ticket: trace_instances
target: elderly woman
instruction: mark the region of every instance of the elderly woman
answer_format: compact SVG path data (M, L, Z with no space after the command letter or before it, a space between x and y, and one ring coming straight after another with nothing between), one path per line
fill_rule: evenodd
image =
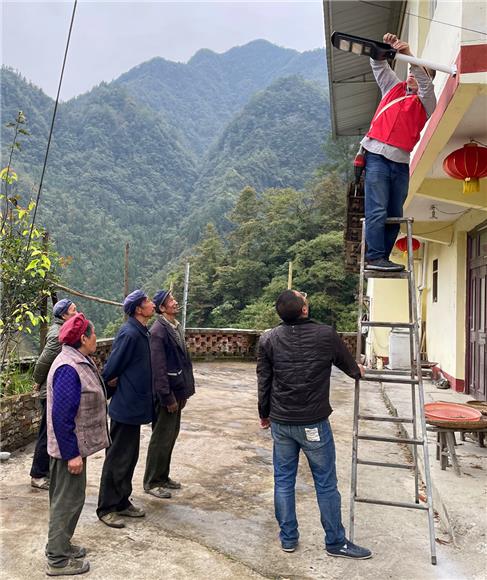
M96 335L92 323L80 312L64 323L59 334L59 341L62 345L62 350L52 364L47 381L47 425L51 480L49 491L50 502L49 530L46 551L48 563L46 575L55 576L81 574L89 570L89 562L83 559L87 551L83 548L70 543L85 501L86 475L86 458L109 445L106 396L105 386L90 355L96 351Z

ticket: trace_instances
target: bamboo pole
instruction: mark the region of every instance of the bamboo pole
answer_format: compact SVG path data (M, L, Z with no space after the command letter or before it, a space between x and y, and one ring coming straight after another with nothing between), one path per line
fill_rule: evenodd
M288 289L292 289L293 273L293 262L291 261L289 261L288 270L288 283L287 287Z
M40 322L39 329L39 354L41 353L44 347L46 342L48 329L47 320L48 298L47 296L44 296L41 301L40 308L40 314L44 320ZM47 252L49 243L49 233L44 231L42 242L43 249Z
M77 296L100 303L114 305L114 306L123 307L123 303L105 299L83 293L77 290L64 286L60 284L56 284L55 286L60 289L70 294Z

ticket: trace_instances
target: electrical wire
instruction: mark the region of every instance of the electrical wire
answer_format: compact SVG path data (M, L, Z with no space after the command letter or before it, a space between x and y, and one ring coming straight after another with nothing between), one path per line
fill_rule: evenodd
M424 16L423 16L406 11L405 14L420 19L428 20L428 21L463 30L476 33L487 36L487 32L482 31L461 26L437 20ZM391 9L390 7L381 5L365 0L359 0L360 3L382 9L390 11Z
M436 206L434 206L435 210L436 211L443 214L448 215L458 215L467 213L471 209L464 210L457 212L447 212L440 209Z
M31 224L27 246L25 251L27 256L30 247L40 199L44 179L53 131L55 121L58 107L60 94L64 73L70 42L78 0L74 0L72 15L65 49L63 61L53 113L52 117L49 134L41 176L35 202L35 206Z

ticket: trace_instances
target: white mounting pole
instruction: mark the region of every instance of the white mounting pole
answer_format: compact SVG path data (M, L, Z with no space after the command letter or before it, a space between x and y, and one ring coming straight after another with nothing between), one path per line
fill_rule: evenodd
M447 65L443 65L422 59L400 53L396 53L394 57L397 60L403 61L412 64L425 67L439 71L444 72L452 76L457 76L457 68L456 64L449 66Z
M188 296L189 280L190 264L188 260L185 265L185 278L184 283L183 300L183 304L182 325L183 333L185 333L186 327L186 320L187 308Z

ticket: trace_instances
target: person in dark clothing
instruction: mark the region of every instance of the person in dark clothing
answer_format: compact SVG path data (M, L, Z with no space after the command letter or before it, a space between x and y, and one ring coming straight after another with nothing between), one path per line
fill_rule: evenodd
M45 345L37 361L33 371L34 391L39 391L39 402L41 409L41 418L30 474L32 487L44 490L49 489L49 458L47 450L46 395L47 378L52 363L61 351L61 345L58 338L62 325L76 314L77 310L76 304L68 299L61 299L53 306L53 322L47 334Z
M135 517L145 517L145 512L132 504L129 498L132 492L132 478L139 457L140 435L140 425L152 423L154 414L152 394L152 381L149 336L147 324L154 312L154 305L141 290L136 290L127 296L124 302L124 309L129 318L122 326L114 340L111 352L102 373L105 381L111 388L116 380L116 387L109 406L109 414L111 419L110 432L112 443L107 452L102 472L99 494L97 513L99 519L109 527L122 528L126 525L120 516Z
M49 525L48 540L45 551L48 563L46 572L48 576L81 575L89 570L89 562L83 558L86 554L85 548L71 544L71 540L85 502L86 476L86 458L109 445L106 396L105 386L90 355L96 351L96 336L93 325L80 313L74 316L61 327L58 340L63 344L61 352L52 364L47 381L47 425L51 480L49 491Z
M153 299L159 318L155 321L150 330L151 358L154 396L157 413L156 419L152 426L153 430L148 449L144 479L144 488L146 492L158 498L171 498L171 493L167 490L181 488L181 484L169 478L172 452L180 430L181 413L187 401L195 392L193 372L191 360L185 344L185 336L181 325L176 318L179 308L178 303L169 290L159 290Z
M313 476L325 537L326 550L329 555L359 559L371 558L371 552L347 540L341 518L341 497L337 487L334 440L328 418L332 411L329 401L330 379L332 364L336 366L352 378L359 379L364 368L357 365L347 348L334 329L309 318L309 306L305 295L293 290L287 290L279 295L276 304L276 310L283 323L262 335L259 341L257 365L258 391L258 409L262 428L271 427L273 446L275 515L280 527L281 548L286 552L295 552L299 536L295 505L295 486L300 450L306 455Z

